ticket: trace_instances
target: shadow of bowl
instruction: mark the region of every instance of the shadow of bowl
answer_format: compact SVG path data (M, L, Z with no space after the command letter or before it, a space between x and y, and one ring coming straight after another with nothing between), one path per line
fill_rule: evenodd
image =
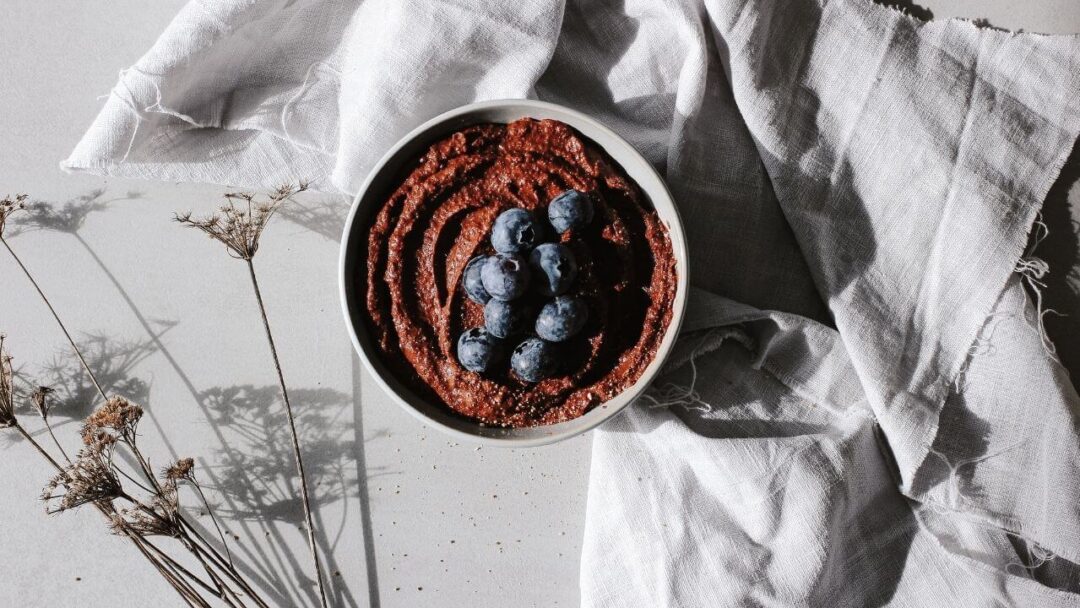
M354 201L344 227L339 265L340 296L345 318L354 346L365 366L381 387L404 409L425 423L461 440L508 447L533 447L560 441L590 430L616 415L643 392L659 372L676 339L685 311L689 284L686 241L682 222L666 186L654 168L628 143L599 122L584 114L555 104L531 100L496 100L466 105L437 116L409 133L384 156L371 172ZM604 150L638 186L668 229L676 264L677 282L671 320L655 357L635 384L613 398L594 407L579 418L551 425L525 428L506 428L487 426L460 416L442 404L417 394L397 378L383 360L365 322L363 272L367 257L368 229L374 215L400 182L405 171L431 144L468 126L486 123L508 123L524 117L557 120L567 124Z

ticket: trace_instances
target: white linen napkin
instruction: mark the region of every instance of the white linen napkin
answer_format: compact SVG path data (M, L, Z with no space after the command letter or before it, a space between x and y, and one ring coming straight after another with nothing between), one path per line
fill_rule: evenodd
M953 20L925 24L865 0L572 1L386 2L195 0L185 8L139 64L123 71L103 110L63 167L113 175L265 186L305 177L320 187L353 192L382 152L409 129L442 110L480 99L533 96L583 109L617 130L663 170L686 220L695 288L684 334L666 375L646 397L595 435L581 579L584 606L882 605L897 606L1077 605L1080 595L1080 399L1044 337L1037 308L1023 285L1047 269L1025 246L1047 192L1080 132L1080 37L1008 33Z

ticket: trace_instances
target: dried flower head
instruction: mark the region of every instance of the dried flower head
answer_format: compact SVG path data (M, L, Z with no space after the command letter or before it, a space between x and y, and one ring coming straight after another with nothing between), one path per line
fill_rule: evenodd
M149 513L139 508L125 508L111 517L110 528L114 534L125 536L135 536L144 537L153 536L180 537L182 533L181 527L176 521L165 518L156 513Z
M110 446L92 445L81 450L73 462L50 480L43 490L42 500L46 502L46 510L50 513L57 513L76 508L85 504L110 501L123 495L123 490L119 479L112 466L112 452Z
M84 427L82 431L83 444L88 447L94 447L100 449L105 449L109 448L115 444L117 440L116 436L110 432L98 429L91 431Z
M245 260L251 260L258 250L260 237L267 224L281 205L294 195L304 191L309 187L306 183L301 182L298 186L285 185L259 199L258 194L247 192L225 193L227 204L221 207L218 212L203 218L194 218L190 212L176 215L175 219L182 224L201 230L211 238L224 244L232 257Z
M119 396L112 396L103 405L85 419L82 433L84 444L90 446L102 442L105 437L122 440L134 444L138 424L143 414L143 408Z
M164 471L164 475L165 479L170 481L191 480L194 468L194 460L191 458L184 458L178 460Z
M47 420L49 411L49 395L55 391L51 387L45 386L39 386L31 395L31 400L37 410L42 418Z
M6 196L0 200L0 236L1 238L9 216L16 212L26 208L25 202L29 195L21 194L14 197Z
M4 347L5 336L0 333L0 428L13 427L16 423L14 404L14 392L12 360Z
M149 505L141 504L131 507L120 509L111 518L110 526L113 532L119 535L178 537L182 535L182 529L179 518L179 503L175 484L163 486L159 494L155 494Z

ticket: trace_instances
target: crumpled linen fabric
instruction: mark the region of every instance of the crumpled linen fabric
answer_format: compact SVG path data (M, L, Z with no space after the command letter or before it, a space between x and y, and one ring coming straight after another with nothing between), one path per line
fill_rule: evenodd
M693 292L682 336L663 376L645 396L595 434L580 582L583 606L1075 606L1080 599L1080 399L1042 332L1031 280L1043 269L1027 248L1042 203L1080 132L1080 37L1009 33L957 21L923 23L865 0L451 1L191 1L136 66L123 70L103 109L63 167L111 175L263 187L305 178L321 189L354 192L383 151L411 128L443 110L477 100L532 96L584 110L618 131L663 172L687 225Z

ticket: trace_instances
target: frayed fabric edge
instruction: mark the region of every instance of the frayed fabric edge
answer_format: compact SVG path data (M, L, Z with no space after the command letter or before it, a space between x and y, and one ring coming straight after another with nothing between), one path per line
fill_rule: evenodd
M1034 319L1021 313L1041 339L1044 351L1048 358L1061 366L1055 347L1045 331L1043 320L1046 314L1057 312L1050 309L1044 309L1042 303L1042 290L1046 287L1045 278L1051 270L1049 264L1035 255L1035 250L1050 232L1042 218L1042 208L1053 185L1059 180L1080 134L1080 116L1074 118L1075 125L1068 132L1070 136L1069 145L1062 146L1048 173L1048 178L1040 183L1022 220L1014 225L1012 234L1006 237L1007 257L1014 262L1000 277L998 295L984 311L983 322L977 329L966 354L948 384L950 392L961 393L966 387L967 373L974 357L987 353L992 347L992 340L997 323L1009 313L995 313L994 309L1008 289L1009 281L1016 274L1023 285L1026 298L1028 289L1032 289L1034 300ZM1072 551L1046 549L1047 541L1032 538L1025 534L1021 521L999 515L989 518L979 512L953 511L961 515L968 513L975 518L1038 547L1049 555L1059 555L1071 561L1080 561L1080 555ZM917 471L928 458L934 456L932 446L939 430L940 414L944 406L943 400L933 424L932 432L927 433ZM931 503L905 493L913 499L929 507ZM961 466L971 463L956 463Z
M1041 210L1034 221L1030 238L1031 244L1027 251L1018 261L1014 271L1020 278L1025 287L1025 304L1029 295L1033 299L1034 313L1033 318L1027 319L1039 337L1045 351L1048 356L1057 363L1061 364L1056 348L1046 330L1045 323L1045 317L1049 314L1061 315L1061 313L1044 305L1043 292L1047 286L1045 278L1051 269L1049 263L1034 254L1040 244L1049 234L1049 228L1042 219Z

